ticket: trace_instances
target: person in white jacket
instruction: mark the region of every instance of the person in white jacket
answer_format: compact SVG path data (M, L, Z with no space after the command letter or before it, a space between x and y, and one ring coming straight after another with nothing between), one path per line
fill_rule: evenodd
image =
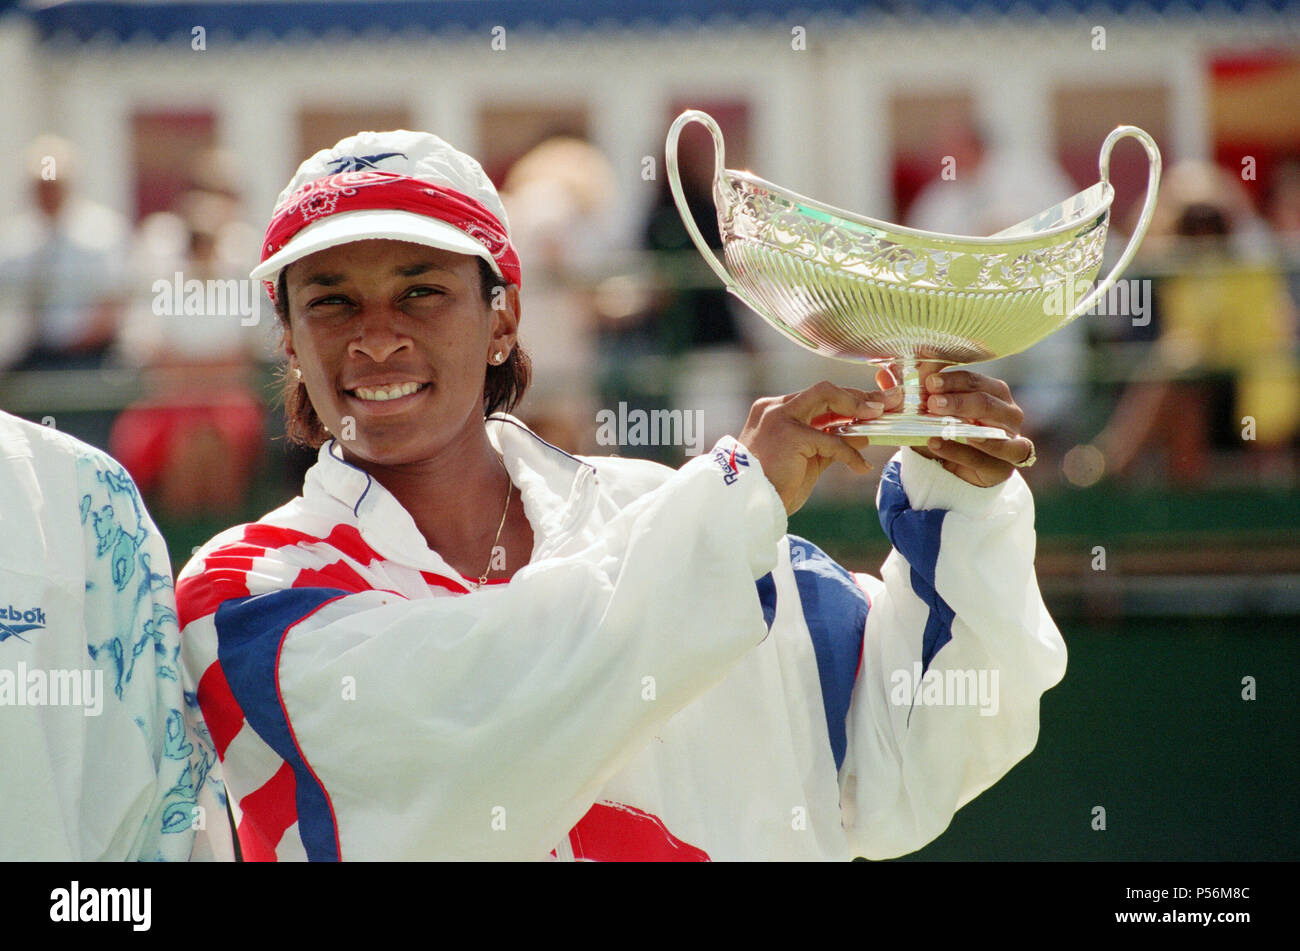
M168 551L127 472L106 454L55 429L0 414L0 662L0 861L70 861L227 859L233 855L219 765L192 691L184 681Z
M929 409L1003 427L1011 438L968 446L945 442L899 453L884 471L877 506L894 547L879 580L842 569L811 543L786 535L786 522L836 459L863 473L862 444L824 431L827 420L876 417L899 406L898 391L866 392L825 383L755 404L743 429L677 470L634 459L573 457L543 442L508 413L528 386L527 358L518 344L521 274L497 194L476 162L430 134L403 131L354 135L306 160L278 200L254 277L268 282L285 335L289 434L321 450L300 497L255 523L224 531L200 550L177 579L183 655L222 763L245 859L839 859L900 856L942 833L955 811L1002 776L1036 744L1039 695L1063 677L1066 651L1035 584L1032 498L1014 467L1032 462L1033 446L1018 433L1022 415L1003 383L966 370L934 374Z

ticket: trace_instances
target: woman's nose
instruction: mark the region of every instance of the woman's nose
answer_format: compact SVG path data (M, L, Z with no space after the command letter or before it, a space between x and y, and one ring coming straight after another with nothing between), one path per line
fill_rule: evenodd
M383 362L396 353L412 347L413 343L403 329L401 312L386 304L368 305L357 316L357 331L349 346L349 353L367 356L376 362Z

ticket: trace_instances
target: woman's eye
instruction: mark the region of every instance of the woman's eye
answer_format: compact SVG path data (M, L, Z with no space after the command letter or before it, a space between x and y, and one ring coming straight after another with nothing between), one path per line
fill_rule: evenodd
M311 302L308 307L318 307L331 306L347 303L347 298L341 295L330 295L330 296L319 298Z
M439 296L445 293L441 288L424 286L412 288L407 294L407 297L418 297Z
M317 311L342 307L352 306L352 300L343 294L334 294L317 298L309 302L308 309ZM434 286L418 286L410 289L403 295L404 299L419 298L436 298L446 295L446 289Z

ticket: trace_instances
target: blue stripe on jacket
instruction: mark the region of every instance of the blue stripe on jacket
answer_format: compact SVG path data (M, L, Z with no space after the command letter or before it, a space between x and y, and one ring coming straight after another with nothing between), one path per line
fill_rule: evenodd
M837 770L842 764L847 750L846 722L861 655L869 604L865 594L852 575L813 543L794 535L789 537L791 559L802 611L815 653L830 744ZM769 628L775 615L776 593L771 574L758 581L760 600Z
M900 463L895 460L887 465L882 477L878 509L881 525L892 544L911 566L910 581L915 594L930 607L922 642L922 672L926 671L936 653L951 639L954 611L938 593L935 586L936 570L943 524L947 509L912 510L902 485Z
M294 588L223 602L214 615L218 639L218 661L249 726L294 770L299 830L309 861L338 861L337 832L325 790L314 776L296 747L281 701L276 675L280 645L287 630L329 601L349 593L339 589L308 587Z

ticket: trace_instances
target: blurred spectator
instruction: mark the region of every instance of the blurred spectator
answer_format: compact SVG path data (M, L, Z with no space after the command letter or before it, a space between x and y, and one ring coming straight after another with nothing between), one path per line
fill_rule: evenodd
M114 424L109 445L162 515L172 519L234 514L242 503L257 463L263 440L263 410L251 383L257 359L268 355L269 305L264 304L262 287L247 277L259 241L237 217L237 204L222 192L195 189L181 196L174 210L149 216L140 226L133 256L136 290L123 339L124 354L133 364L146 368L146 397L127 408Z
M1162 449L1170 478L1185 485L1202 481L1211 443L1227 448L1246 447L1260 454L1261 465L1289 477L1291 463L1285 448L1300 427L1300 375L1294 345L1296 312L1275 262L1258 253L1257 223L1235 177L1207 163L1185 163L1171 170L1164 196L1165 211L1151 247L1165 259L1167 276L1156 285L1162 324L1151 363L1123 393L1110 421L1096 440L1110 475L1125 475L1149 446ZM1237 225L1245 224L1249 238L1236 241Z
M668 355L661 337L658 316L661 307L674 291L674 274L655 257L642 270L606 278L598 288L596 298L597 391L601 408L617 411L622 403L630 409L649 411L666 408L671 387L667 378ZM671 457L666 451L634 451L630 454L668 462ZM622 446L602 446L602 452L624 453Z
M1257 258L1273 252L1274 236L1269 223L1256 212L1250 197L1239 177L1209 161L1183 160L1165 168L1160 187L1160 199L1153 214L1150 227L1141 249L1141 256L1148 259L1166 259L1177 256L1186 245L1178 226L1190 205L1199 204L1214 207L1226 223L1228 232L1219 243L1224 252L1238 259Z
M702 443L707 446L744 424L755 390L752 348L744 332L729 294L700 258L670 192L665 175L643 232L646 250L663 253L661 294L649 318L660 353L676 360L667 395L668 408L700 413L703 427ZM683 149L679 154L679 166L686 202L709 248L721 249L717 210L712 195L712 153ZM663 454L674 464L680 464L682 456L677 452Z
M941 174L920 193L909 212L907 225L923 230L967 236L989 236L1046 210L1079 191L1067 175L1053 163L990 144L976 127L966 120L950 119L939 126L934 147L950 177ZM1086 324L1078 318L1022 353L980 365L977 371L1007 380L1018 403L1026 412L1025 433L1034 439L1041 464L1030 476L1042 477L1052 471L1063 450L1076 443L1087 371Z
M96 368L103 365L116 338L125 288L123 277L127 222L115 212L76 193L77 157L70 143L53 136L41 136L29 147L25 162L34 208L0 224L0 365L19 370Z
M533 148L512 166L504 181L501 198L509 216L511 232L525 272L521 341L533 363L533 381L520 413L543 438L570 452L594 452L597 368L594 335L593 281L607 271L613 252L614 223L611 219L615 185L613 171L605 155L588 143L573 137L552 137Z
M1300 156L1292 155L1283 159L1276 165L1265 190L1263 202L1263 214L1273 230L1284 268L1287 272L1289 292L1293 306L1300 303Z
M934 152L942 158L943 169L952 169L945 177L944 172L920 192L909 211L908 224L922 229L950 234L984 236L993 234L1036 214L1067 198L1078 190L1066 174L1053 163L1045 159L1040 160L988 141L978 128L966 120L950 119L941 124L936 133Z
M1291 155L1278 162L1270 178L1264 200L1264 211L1269 224L1277 235L1292 240L1300 237L1300 156Z

